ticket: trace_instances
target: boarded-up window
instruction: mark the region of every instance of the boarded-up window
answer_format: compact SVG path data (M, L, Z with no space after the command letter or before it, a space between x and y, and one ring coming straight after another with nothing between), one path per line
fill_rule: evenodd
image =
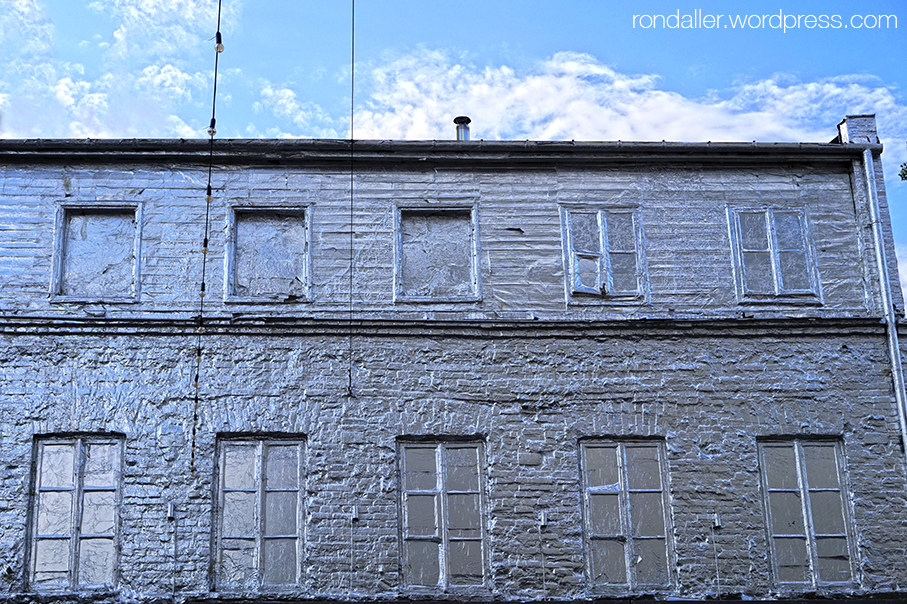
M626 442L590 441L582 445L584 480L584 514L588 570L591 582L596 587L619 586L664 586L670 582L669 562L668 519L666 515L665 493L661 442Z
M853 578L851 546L845 504L847 500L843 485L838 442L793 440L788 442L760 442L760 463L765 495L765 509L771 544L774 575L778 583L808 584L814 587L825 584L851 582Z
M477 282L474 227L471 209L423 210L402 209L400 213L400 246L397 290L398 298L403 299L427 301L450 301L473 300L477 297Z
M406 443L401 445L403 552L404 581L411 586L420 587L481 586L484 582L483 534L480 460L482 447L477 443Z
M307 227L305 210L287 209L238 208L234 211L232 269L232 281L229 287L232 297L243 299L276 300L282 301L306 299L308 295L308 278Z
M303 483L302 467L303 443L296 441L272 440L225 440L219 442L219 498L217 532L217 579L219 588L229 590L257 589L262 587L285 588L298 586L301 578L302 553Z
M37 441L30 572L30 584L37 589L64 589L89 586L109 586L114 584L117 564L118 504L121 467L122 443L117 439L84 437L71 439L50 439Z
M817 293L817 278L808 240L805 213L798 209L770 209L736 210L731 214L733 230L736 240L736 250L735 257L739 276L738 283L743 298L767 298L781 296L814 297Z
M135 208L110 207L106 208L64 208L63 215L55 291L56 295L83 300L133 300L137 293L137 225Z
M631 208L570 208L565 211L566 233L565 243L569 294L577 301L593 298L636 298L642 293L645 281L644 264L642 260L638 211Z

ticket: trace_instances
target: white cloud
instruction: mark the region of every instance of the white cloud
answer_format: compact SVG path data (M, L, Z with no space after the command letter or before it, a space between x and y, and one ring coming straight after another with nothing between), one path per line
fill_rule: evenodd
M316 137L327 138L338 138L337 132L332 126L333 118L317 104L310 102L301 102L294 91L288 88L275 88L269 83L265 82L260 92L261 100L253 103L253 110L258 114L272 115L284 122L288 122L297 128ZM279 127L272 127L265 130L264 136L279 138L290 138L299 136L282 131ZM259 133L256 128L254 132Z
M738 86L699 100L661 89L657 74L623 74L584 53L560 52L525 74L506 66L478 67L459 61L442 51L423 50L374 67L366 74L367 100L355 113L355 138L449 139L454 137L453 117L464 114L473 118L472 138L492 139L682 141L828 141L836 134L835 125L845 114L876 113L881 134L893 143L885 153L889 178L905 158L903 141L907 136L907 107L896 98L893 90L876 79L864 76L842 76L816 82L799 82L782 75Z

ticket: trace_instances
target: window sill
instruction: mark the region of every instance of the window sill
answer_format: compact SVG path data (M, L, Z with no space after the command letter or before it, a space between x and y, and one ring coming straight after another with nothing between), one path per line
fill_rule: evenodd
M139 302L139 297L136 295L128 297L111 297L89 296L78 296L70 295L50 294L49 302L53 304L135 304Z

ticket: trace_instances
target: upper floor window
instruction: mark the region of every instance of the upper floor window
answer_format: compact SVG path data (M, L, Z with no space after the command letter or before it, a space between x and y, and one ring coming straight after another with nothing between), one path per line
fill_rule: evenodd
M403 562L404 580L408 586L442 588L462 586L480 586L484 584L485 564L483 550L483 532L481 482L481 445L477 443L446 442L442 443L401 443Z
M288 302L309 299L310 263L308 218L311 210L286 207L235 207L230 215L226 276L227 300L239 302Z
M303 478L302 469L303 444L298 441L273 439L224 439L219 442L219 500L216 531L217 583L220 589L288 588L298 586L302 575Z
M122 441L107 437L77 437L39 440L36 444L34 501L31 528L30 584L37 589L59 589L106 586L114 584L117 560L118 508L122 450Z
M139 277L141 206L136 204L97 202L90 205L62 205L58 211L51 292L55 299L63 301L96 302L135 302L139 293Z
M759 209L731 209L729 213L737 278L738 291L742 299L774 299L780 297L815 298L818 294L818 277L809 241L806 214L801 208L763 208Z
M644 295L646 282L639 212L637 208L622 208L578 205L562 207L562 216L564 224L565 271L567 276L567 291L569 299L574 303L591 302L605 300L635 299Z
M475 207L426 208L398 208L398 232L395 289L396 299L402 301L431 302L453 302L474 301L479 299L478 272L477 268L478 246Z
M765 510L769 529L773 571L776 581L783 584L804 584L814 588L824 584L852 582L853 545L849 536L844 485L839 443L834 441L795 440L759 443L761 473L765 497Z
M666 493L662 443L649 441L590 441L582 443L582 465L584 473L584 517L587 553L587 566L592 585L598 588L628 587L632 590L663 587L670 583L669 558L669 518L666 514Z

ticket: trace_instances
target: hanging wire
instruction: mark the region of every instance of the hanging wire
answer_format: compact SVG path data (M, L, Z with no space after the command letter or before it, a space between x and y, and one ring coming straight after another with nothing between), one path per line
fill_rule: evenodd
M350 100L350 165L349 174L350 178L349 223L349 252L350 256L349 273L348 322L348 347L349 351L348 368L348 385L347 394L350 398L354 398L353 387L353 286L354 234L353 230L354 212L354 102L355 80L355 0L351 0L351 77Z
M213 191L212 186L214 139L216 132L216 111L217 83L219 56L224 49L221 31L222 0L218 0L217 26L215 37L215 57L213 79L213 86L212 109L210 124L207 130L209 137L208 165L205 204L205 211L204 232L202 244L202 265L196 333L195 360L193 383L193 409L191 439L191 448L190 471L195 472L195 463L198 421L200 402L200 377L203 347L202 346L202 337L205 332L204 321L204 306L206 290L206 269L208 252L211 204Z

